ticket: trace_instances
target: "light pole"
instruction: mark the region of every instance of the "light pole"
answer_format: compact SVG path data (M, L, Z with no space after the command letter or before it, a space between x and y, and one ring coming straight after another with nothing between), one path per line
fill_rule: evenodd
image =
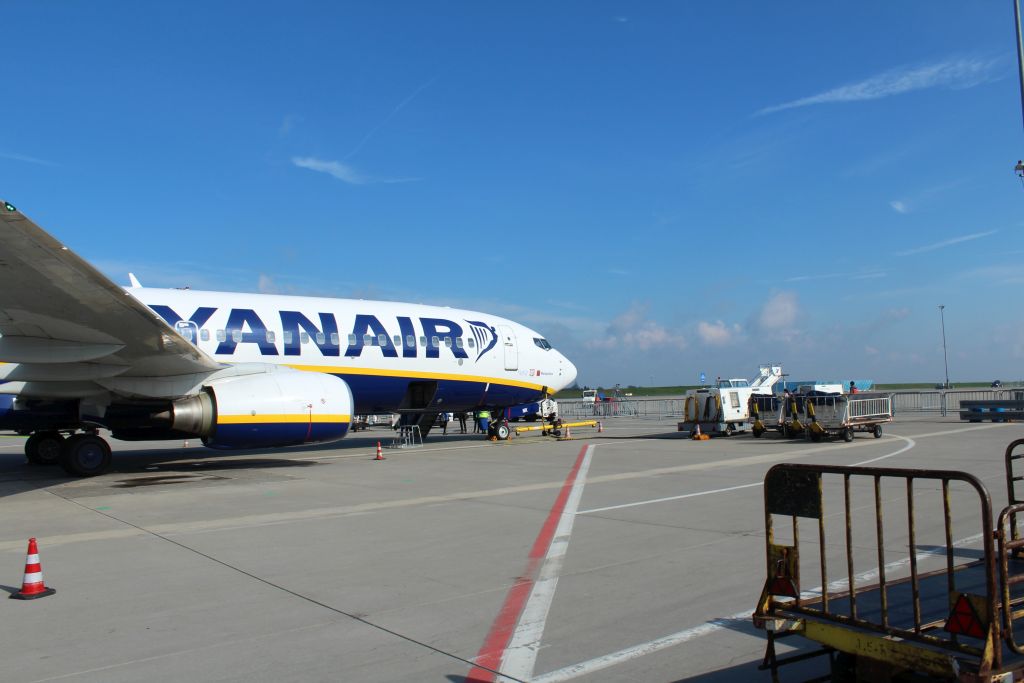
M1013 5L1014 13L1017 48L1019 80L1022 110L1022 117L1024 117L1024 39L1022 39L1020 0L1013 0ZM1024 180L1024 161L1019 160L1015 168L1015 172Z
M945 372L945 380L944 389L949 389L948 361L946 345L946 340L944 326L944 305L940 305L938 306L940 313L940 322L942 333L943 348Z

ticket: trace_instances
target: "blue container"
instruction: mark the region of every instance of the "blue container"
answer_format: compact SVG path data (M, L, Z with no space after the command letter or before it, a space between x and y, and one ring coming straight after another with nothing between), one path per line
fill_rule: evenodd
M484 416L479 419L479 427L482 432L486 433L488 429L490 420Z

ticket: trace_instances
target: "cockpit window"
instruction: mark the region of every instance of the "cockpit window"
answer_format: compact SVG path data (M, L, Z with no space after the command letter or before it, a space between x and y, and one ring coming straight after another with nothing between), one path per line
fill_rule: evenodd
M550 350L553 348L550 344L546 339L540 338L533 338L535 345L545 350Z

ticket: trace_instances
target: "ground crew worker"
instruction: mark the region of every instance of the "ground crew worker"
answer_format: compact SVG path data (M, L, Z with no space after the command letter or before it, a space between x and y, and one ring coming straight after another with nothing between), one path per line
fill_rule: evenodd
M478 427L481 432L486 433L488 430L490 419L490 413L487 409L482 409L477 412L477 421Z
M849 392L850 394L854 394L859 393L854 381L851 381L849 387Z

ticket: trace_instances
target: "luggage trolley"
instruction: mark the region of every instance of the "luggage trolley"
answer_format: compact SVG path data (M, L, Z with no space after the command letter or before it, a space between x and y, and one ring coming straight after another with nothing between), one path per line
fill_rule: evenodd
M883 433L882 424L893 422L892 396L878 391L846 395L808 395L799 397L803 414L806 419L806 436L812 440L819 441L824 438L841 436L847 442L853 441L855 431L871 432L875 438L880 438Z

